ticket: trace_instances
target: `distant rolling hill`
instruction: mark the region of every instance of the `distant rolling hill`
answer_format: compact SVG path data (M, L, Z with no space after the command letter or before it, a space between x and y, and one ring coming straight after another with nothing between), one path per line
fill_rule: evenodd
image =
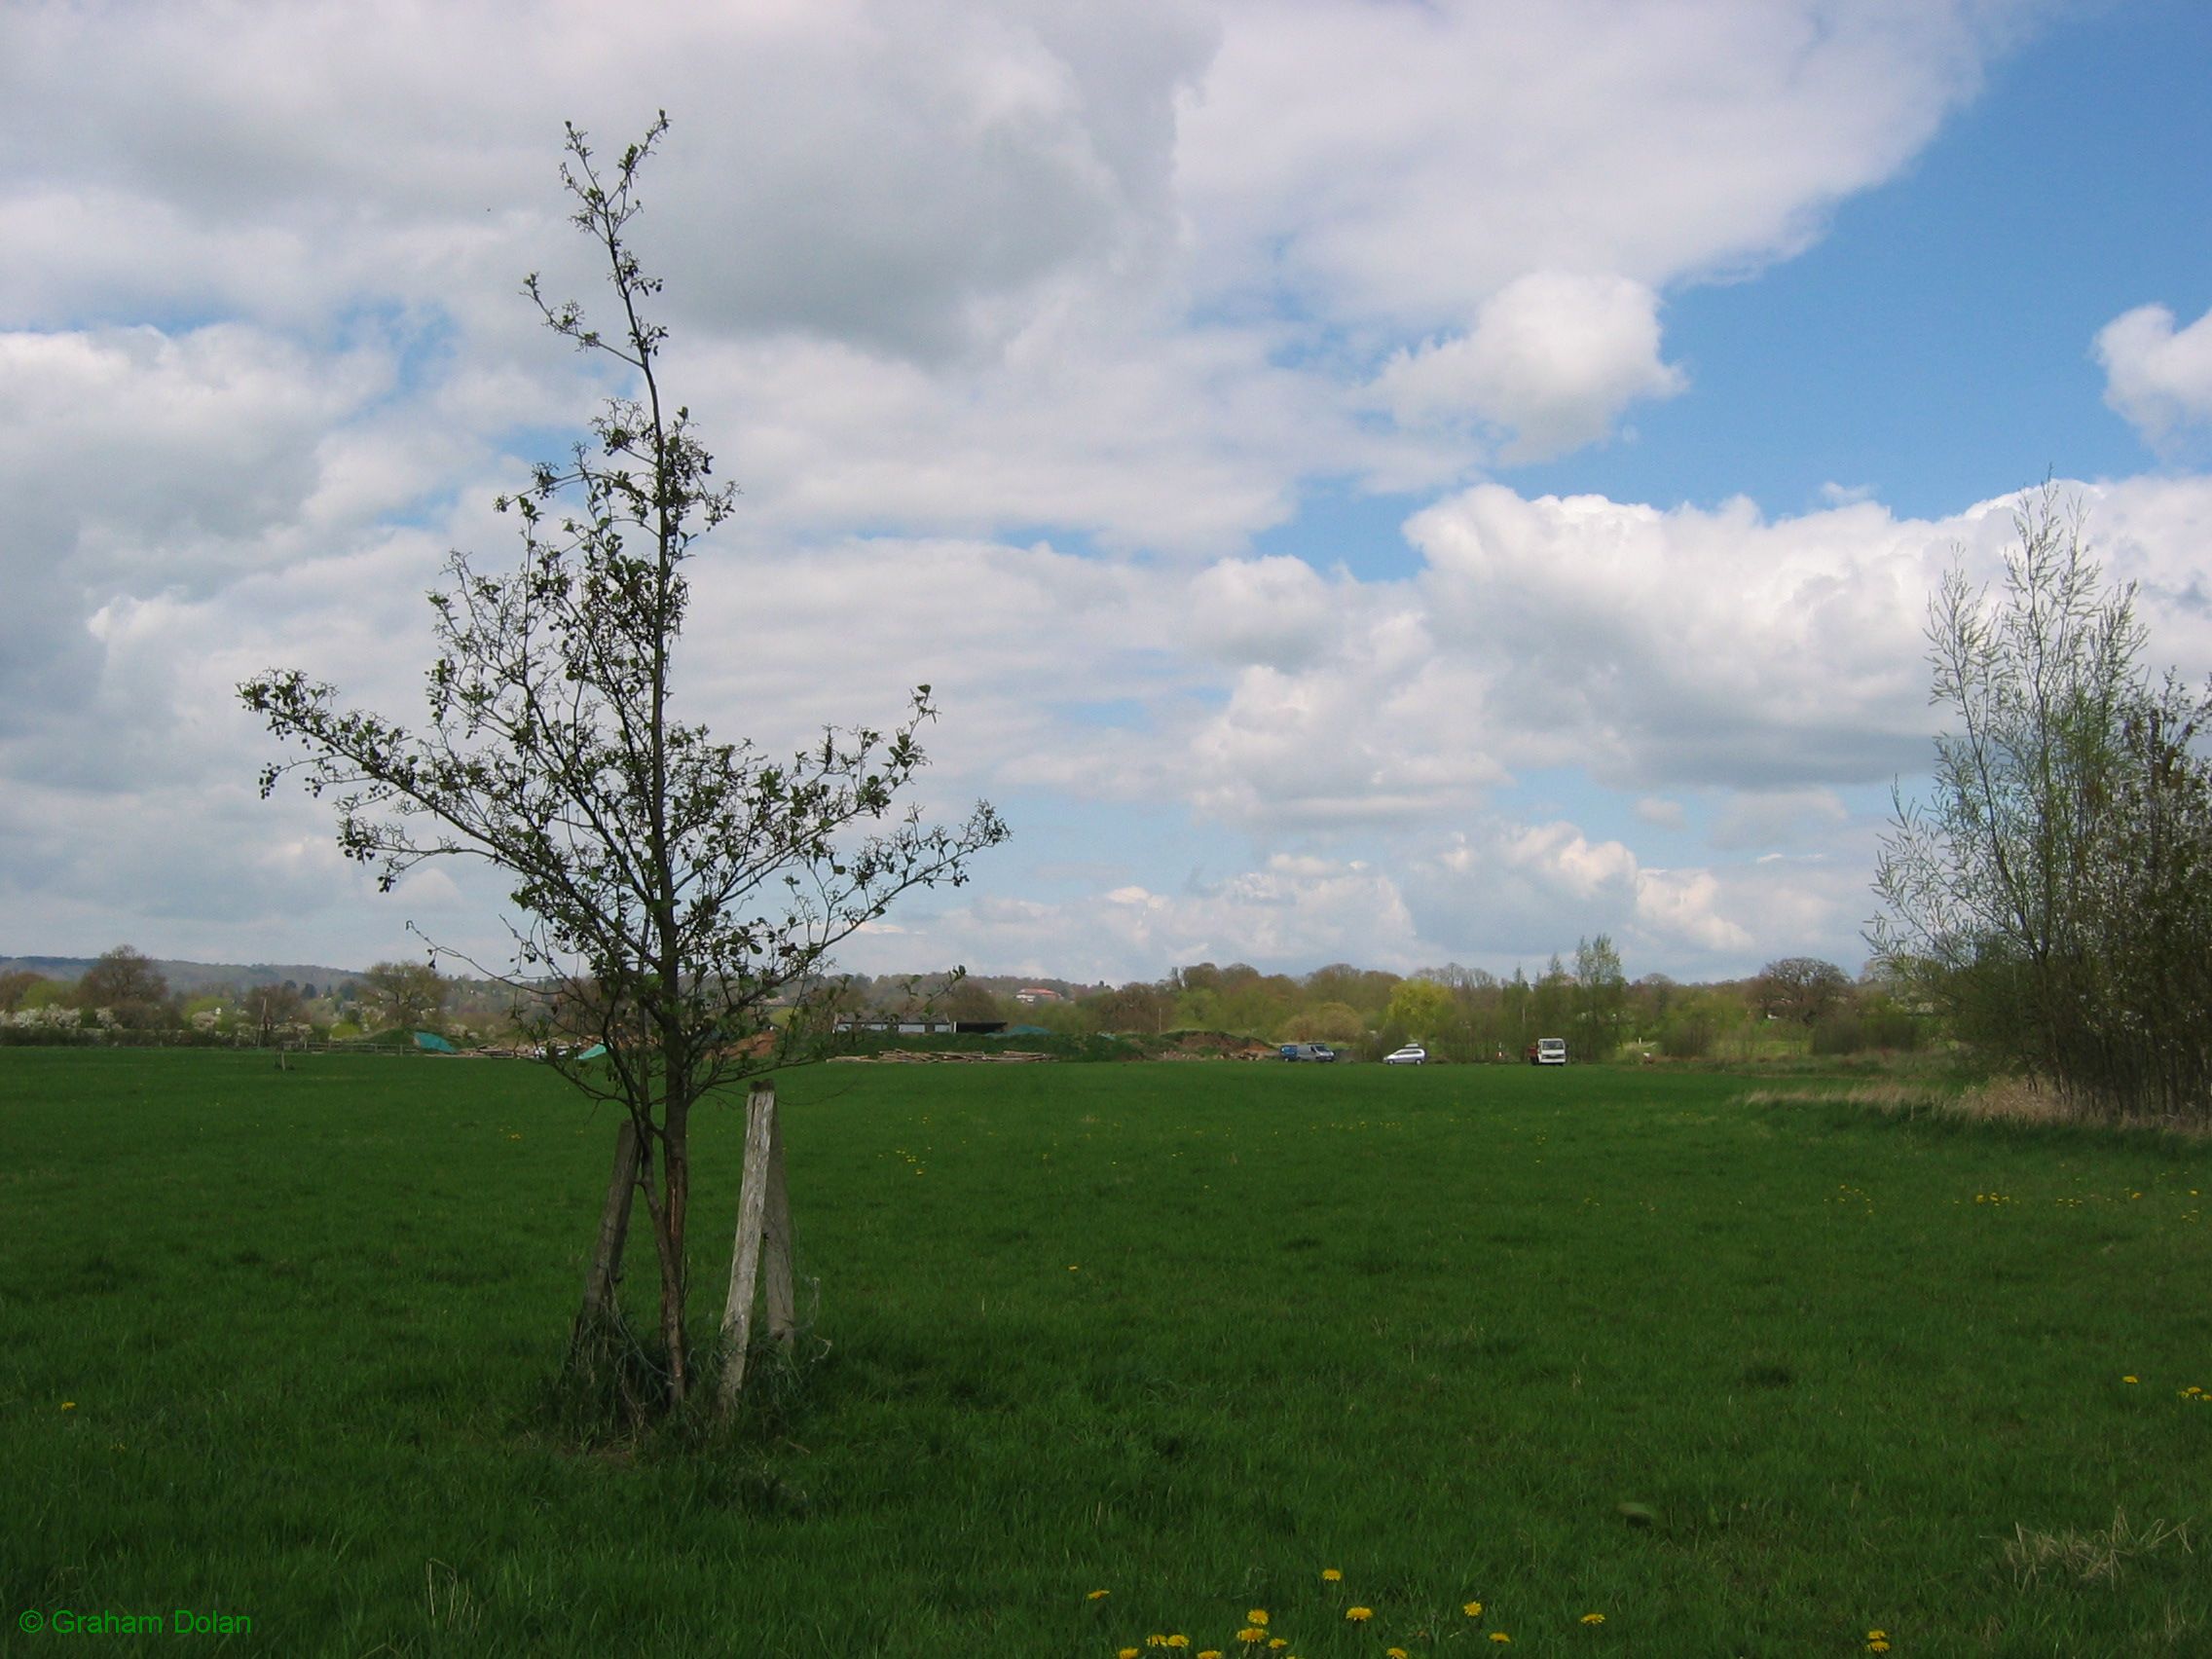
M290 980L299 986L313 984L319 992L323 987L362 978L362 970L307 964L214 964L175 960L156 960L155 964L172 991L189 998L215 987L233 986L242 989ZM92 965L94 958L69 958L39 956L0 956L0 974L23 970L60 980L74 980Z

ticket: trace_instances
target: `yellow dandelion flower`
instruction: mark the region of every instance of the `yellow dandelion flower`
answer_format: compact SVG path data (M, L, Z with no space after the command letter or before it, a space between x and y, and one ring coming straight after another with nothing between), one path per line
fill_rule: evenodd
M1200 1650L1196 1659L1224 1659L1221 1651L1217 1649Z
M1502 1631L1493 1631L1489 1634L1489 1639L1492 1642L1503 1644L1510 1643L1511 1640L1510 1636Z
M1324 1582L1340 1582L1344 1576L1341 1570L1333 1567L1328 1567L1321 1570L1321 1577Z
M1390 1646L1385 1649L1385 1659L1410 1659L1407 1650L1397 1646Z
M2136 1384L2139 1381L2138 1377L2131 1375L2124 1375L2121 1380L2123 1383L2132 1384Z
M1133 1646L1127 1646L1118 1650L1117 1659L1139 1659L1139 1649Z
M1108 1589L1100 1588L1088 1593L1087 1600L1094 1602L1107 1598L1111 1593Z
M1890 1650L1891 1644L1887 1640L1870 1640L1867 1644L1868 1650L1877 1653L1885 1653Z
M1168 1648L1177 1649L1187 1648L1190 1644L1190 1640L1186 1634L1174 1633L1167 1637L1165 1644Z
M1237 1641L1249 1644L1264 1642L1267 1639L1267 1631L1256 1627L1248 1627L1237 1631Z
M1463 1611L1466 1616L1472 1618L1480 1617L1483 1611L1484 1605L1480 1601L1470 1601L1464 1604Z
M1287 1639L1277 1637L1269 1639L1268 1645L1271 1651L1280 1650L1288 1646Z
M1247 1611L1247 1621L1250 1626L1267 1627L1270 1621L1270 1616L1267 1610L1263 1608L1254 1608Z
M73 1401L63 1401L59 1409L63 1411L71 1411L77 1409L77 1403Z
M1347 1621L1358 1622L1365 1622L1371 1619L1373 1615L1373 1609L1365 1606L1352 1606L1346 1609L1345 1617Z
M1146 1638L1145 1646L1155 1648L1162 1648L1169 1645L1169 1639L1164 1633L1154 1633Z
M1591 1626L1600 1625L1605 1622L1605 1615L1601 1612L1594 1611L1582 1615L1579 1622L1585 1625Z
M1887 1641L1887 1632L1881 1629L1871 1629L1866 1634L1867 1641Z

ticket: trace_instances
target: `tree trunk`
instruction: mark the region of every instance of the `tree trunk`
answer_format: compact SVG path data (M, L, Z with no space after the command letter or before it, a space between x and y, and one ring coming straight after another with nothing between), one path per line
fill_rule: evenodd
M681 1244L672 1236L666 1133L662 1133L663 1162L658 1192L649 1169L642 1186L650 1221L659 1272L660 1292L660 1327L666 1355L668 1384L665 1404L671 1411L682 1405L688 1385L681 1272Z
M681 1407L687 1394L685 1218L687 1209L688 1167L686 1107L674 1097L667 1102L663 1136L663 1203L656 1219L656 1245L660 1253L662 1279L662 1332L668 1350L671 1408Z

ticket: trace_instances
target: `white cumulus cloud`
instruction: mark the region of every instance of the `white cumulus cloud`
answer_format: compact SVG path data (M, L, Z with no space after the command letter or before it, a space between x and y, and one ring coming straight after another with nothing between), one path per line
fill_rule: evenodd
M300 663L395 717L415 711L427 642L421 598L451 545L498 561L513 527L486 509L529 459L559 455L601 387L537 327L515 285L539 268L555 296L605 292L564 225L553 166L565 116L615 148L666 105L674 119L637 231L675 327L672 386L745 494L698 564L679 682L687 719L781 744L828 719L882 721L925 679L945 706L924 792L939 809L989 792L1028 822L1071 823L1032 891L1019 842L959 905L921 906L869 937L885 968L1004 962L1122 978L1199 956L1396 963L1554 947L1607 930L1679 966L1836 934L1854 842L1821 795L1914 763L1926 741L1918 610L1954 539L1989 568L2002 507L1915 522L1865 500L1800 517L1465 487L1487 466L1602 441L1648 398L1696 395L1665 350L1666 299L1804 249L1839 202L1906 166L2039 0L1566 0L1540 7L1222 0L828 0L631 6L146 7L95 0L0 13L0 905L24 946L365 960L403 948L408 899L378 907L328 859L325 810L251 796L268 746L231 695L247 673ZM2109 489L2095 524L2167 641L2205 637L2212 498L2196 479ZM1428 499L1382 578L1254 550L1324 479ZM2200 411L2194 326L2139 316L2114 336L2114 387L2174 424ZM1693 868L1641 851L1636 814L1496 798L1540 774L1641 795L1678 849L1685 797L1732 842ZM1095 802L1155 825L1153 846L1099 845ZM497 888L462 882L414 899L497 908ZM1763 850L1833 863L1756 866Z
M1661 361L1657 298L1647 287L1627 277L1542 272L1520 277L1485 302L1470 332L1393 355L1376 382L1375 392L1400 422L1412 425L1469 419L1512 433L1501 457L1508 461L1544 460L1602 438L1634 400L1673 396L1686 384L1679 370Z
M2153 444L2163 442L2180 426L2212 421L2212 310L2177 332L2175 314L2163 305L2146 305L2129 311L2106 325L2097 335L2096 353L2107 374L2106 402L2137 427Z

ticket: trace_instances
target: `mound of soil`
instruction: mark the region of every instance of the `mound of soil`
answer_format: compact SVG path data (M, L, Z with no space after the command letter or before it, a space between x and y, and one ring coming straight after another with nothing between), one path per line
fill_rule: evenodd
M1166 1034L1156 1057L1173 1060L1219 1059L1256 1060L1271 1058L1280 1052L1277 1048L1247 1037L1213 1031L1186 1031Z
M1058 1056L1043 1052L1014 1051L970 1051L948 1050L930 1051L892 1049L873 1053L834 1055L830 1056L830 1063L896 1063L900 1064L938 1063L1039 1063L1054 1061Z

